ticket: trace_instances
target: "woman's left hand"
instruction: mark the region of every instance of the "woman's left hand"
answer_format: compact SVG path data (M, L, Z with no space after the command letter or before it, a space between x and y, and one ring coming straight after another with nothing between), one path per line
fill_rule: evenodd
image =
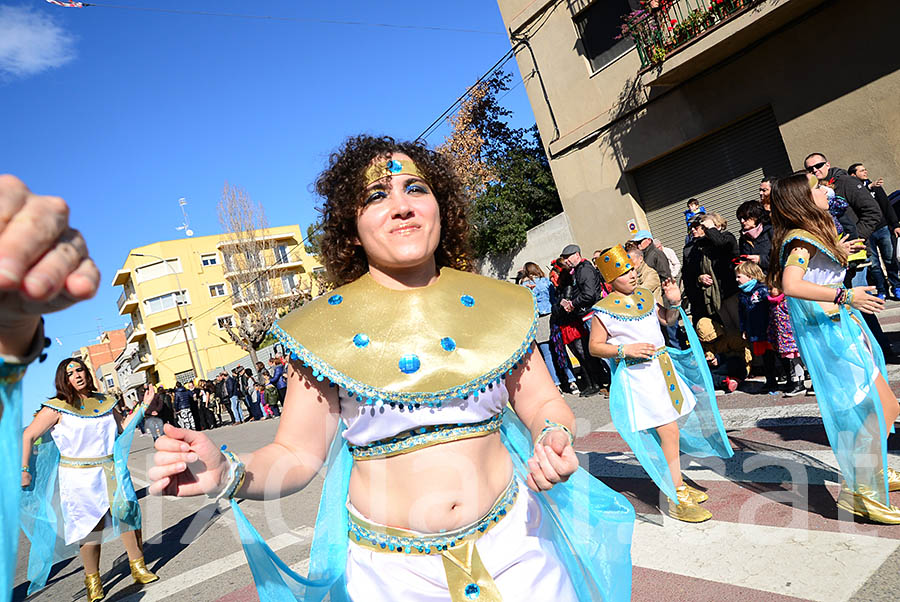
M529 488L537 492L549 490L557 483L564 482L577 470L579 466L577 457L569 440L568 434L560 429L548 432L541 443L535 446L533 455L528 461L529 473L527 479L527 484Z

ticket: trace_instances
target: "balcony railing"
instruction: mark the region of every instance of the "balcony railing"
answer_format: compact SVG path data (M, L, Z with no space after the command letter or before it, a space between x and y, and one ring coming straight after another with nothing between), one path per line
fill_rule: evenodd
M132 311L137 307L138 303L134 290L129 290L129 286L125 288L118 298L117 303L118 310L120 315L123 315Z
M624 16L621 28L622 37L631 36L634 40L641 62L642 70L659 64L666 60L669 55L734 17L763 2L762 0L645 0L644 9L635 11Z

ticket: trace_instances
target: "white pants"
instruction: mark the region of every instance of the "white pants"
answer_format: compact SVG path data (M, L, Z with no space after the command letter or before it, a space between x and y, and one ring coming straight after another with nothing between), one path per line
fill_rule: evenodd
M509 512L475 544L482 561L505 601L554 602L569 602L577 599L565 568L558 559L552 541L541 536L551 527L542 520L541 507L535 495L520 481L518 497ZM351 537L346 568L347 587L351 600L358 602L389 602L404 601L431 602L446 601L450 598L441 554L419 555L379 552L361 547Z

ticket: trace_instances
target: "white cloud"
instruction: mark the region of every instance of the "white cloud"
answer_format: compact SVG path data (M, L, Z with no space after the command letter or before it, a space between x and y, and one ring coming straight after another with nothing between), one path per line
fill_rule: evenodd
M74 36L66 31L44 12L21 6L0 5L0 77L23 77L33 75L52 68L60 67L74 58Z

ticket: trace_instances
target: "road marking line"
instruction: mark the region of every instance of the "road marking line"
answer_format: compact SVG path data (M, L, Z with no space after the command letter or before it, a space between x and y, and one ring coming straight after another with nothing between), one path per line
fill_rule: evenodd
M121 602L155 602L169 599L176 594L220 575L226 572L246 565L246 558L242 550L200 566L169 577L165 576L151 587L124 598ZM312 539L314 531L312 527L305 526L293 531L277 535L266 541L270 548L276 552L281 549L295 544L307 542Z
M848 533L767 526L711 520L701 524L688 524L665 517L662 527L641 521L636 522L632 546L633 565L641 567L812 600L834 602L850 599L857 590L886 560L900 544L898 540Z

